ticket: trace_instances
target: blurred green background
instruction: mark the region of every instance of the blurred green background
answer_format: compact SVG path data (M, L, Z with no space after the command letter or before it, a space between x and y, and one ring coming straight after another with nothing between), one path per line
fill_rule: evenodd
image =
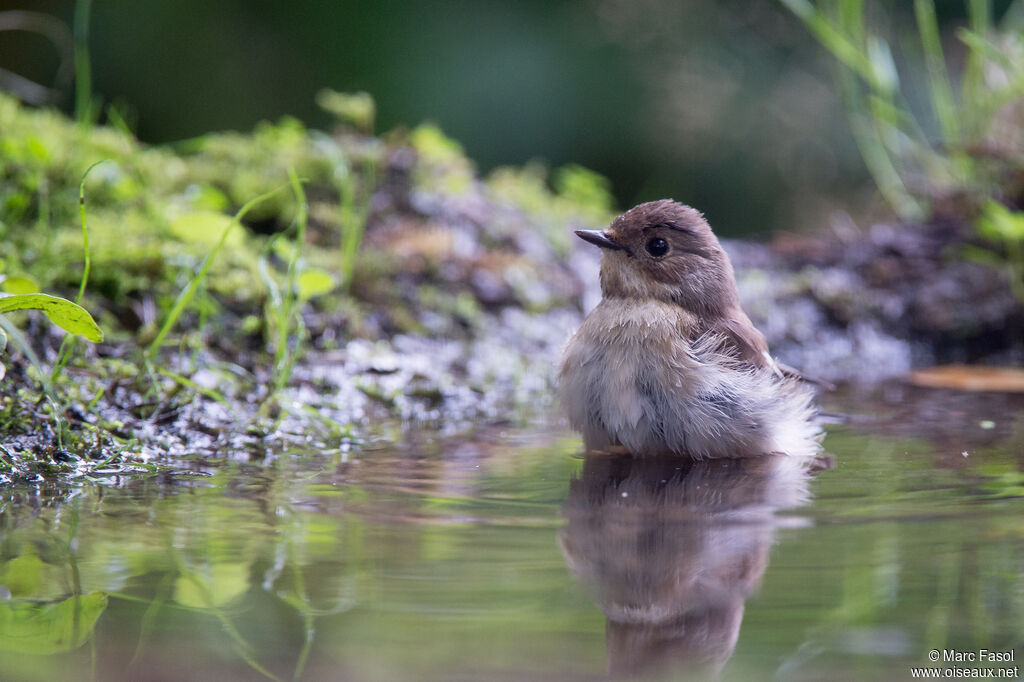
M621 207L669 196L701 208L720 234L733 235L819 226L845 212L862 222L877 206L833 84L832 64L802 24L775 0L491 0L310 0L296 4L263 0L97 0L93 1L90 40L94 90L106 103L121 102L141 140L160 144L223 129L249 130L257 121L292 114L313 127L329 126L329 117L314 104L320 88L371 92L378 104L377 132L431 120L460 142L481 170L538 159L553 166L575 161L609 177ZM31 31L0 31L0 67L52 87L61 62L53 43ZM0 0L0 10L27 9L73 22L75 0ZM873 8L878 20L913 36L912 2L880 2ZM944 27L961 23L964 9L961 0L936 3ZM62 108L72 109L70 85L63 85ZM1009 2L994 2L996 18ZM949 40L952 59L956 61L956 41Z

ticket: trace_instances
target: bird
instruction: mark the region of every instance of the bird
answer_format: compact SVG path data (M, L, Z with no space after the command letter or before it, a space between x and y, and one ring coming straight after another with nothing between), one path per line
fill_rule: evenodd
M808 458L820 454L821 426L815 421L814 388L772 357L765 338L741 307L732 264L704 216L692 207L667 199L640 204L617 217L606 230L576 230L576 236L602 249L600 276L602 299L568 341L562 353L558 391L571 426L582 433L587 452L628 452L634 455L668 455L701 459L779 454Z

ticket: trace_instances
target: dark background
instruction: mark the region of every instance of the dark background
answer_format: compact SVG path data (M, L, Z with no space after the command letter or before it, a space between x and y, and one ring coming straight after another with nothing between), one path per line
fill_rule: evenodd
M862 222L877 207L833 85L833 64L801 23L775 0L517 0L311 0L289 3L278 0L93 0L90 43L95 94L126 107L140 139L159 144L222 129L248 130L258 121L292 114L314 127L330 126L330 119L313 102L319 88L369 92L377 99L377 132L430 120L460 142L482 170L540 159L553 166L575 161L609 177L620 206L670 196L703 209L718 232L729 235L819 226L845 212ZM52 86L60 61L54 45L35 33L0 31L0 67ZM917 45L908 1L872 6L877 21L909 36L898 44ZM73 23L74 0L0 0L0 10L18 8L47 13ZM947 28L963 19L961 1L936 3ZM62 108L73 110L73 93L66 87Z

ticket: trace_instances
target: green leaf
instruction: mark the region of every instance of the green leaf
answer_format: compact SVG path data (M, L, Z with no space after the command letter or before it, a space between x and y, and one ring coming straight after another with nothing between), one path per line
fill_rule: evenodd
M240 232L229 230L234 221L231 217L217 212L206 210L200 210L179 216L170 222L168 229L174 236L187 243L206 245L212 245L223 239L226 245L236 247L241 247L244 241L243 236Z
M979 220L977 226L980 234L990 239L1005 241L1015 241L1024 240L1024 213L1012 211L997 201L989 201L984 208L983 214Z
M76 304L65 299L45 294L20 294L0 297L0 314L20 310L41 310L55 324L70 333L80 335L93 342L100 342L103 338L103 333L87 310Z
M961 42L965 43L973 52L982 54L987 59L993 62L1007 72L1012 73L1016 70L1011 59L1007 56L995 45L984 37L966 28L961 28L957 31L957 35Z
M74 596L58 603L43 604L13 600L0 604L0 650L32 654L49 654L74 650L84 644L92 634L96 622L107 606L107 598L105 594L98 592L82 596Z
M996 267L1005 265L1005 259L998 254L990 250L970 245L965 245L962 249L962 253L966 259L972 262Z
M554 184L559 195L582 206L604 212L612 211L614 201L611 191L611 184L604 176L576 164L570 164L559 168L554 177Z
M367 92L345 93L337 92L329 89L325 89L316 94L316 102L321 108L337 117L340 121L351 125L364 132L372 132L376 111L375 100Z
M34 554L23 554L5 563L0 571L0 580L6 586L13 597L30 597L40 591L45 567L44 562Z
M298 276L296 284L298 298L302 300L308 300L329 293L336 285L334 278L324 270L314 268L304 270Z
M31 156L37 161L45 162L49 159L50 155L49 151L45 144L40 137L32 135L26 141L26 147Z
M195 188L195 191L189 191L187 195L193 207L198 210L206 210L218 213L222 213L230 207L230 201L224 193L217 189L209 185L203 185Z
M228 240L233 228L252 208L261 203L289 185L282 185L245 203L225 226L219 238L209 251L196 274L178 296L172 308L156 336L146 348L145 353L146 357L153 357L161 347L164 341L185 310L191 303L197 291L205 279L213 260L220 250Z
M219 608L229 603L249 589L250 585L249 576L250 570L248 564L239 562L215 563L202 573L187 573L176 579L174 598L176 602L185 606L203 610Z
M12 276L4 278L0 284L0 288L5 292L13 294L30 294L39 293L40 289L37 283L30 278L21 276Z
M899 88L899 78L890 46L883 40L871 35L867 41L866 51L871 68L872 80L878 90L884 93L895 93Z

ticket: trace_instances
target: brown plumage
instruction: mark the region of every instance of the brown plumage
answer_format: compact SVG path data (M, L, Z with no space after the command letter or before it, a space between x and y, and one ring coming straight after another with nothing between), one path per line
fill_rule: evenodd
M626 251L634 268L603 268L601 275L602 292L607 297L621 297L654 295L681 307L695 315L690 333L694 338L704 333L718 334L747 362L760 368L772 363L764 335L755 327L740 305L731 262L701 214L692 208L667 199L642 204L618 217L603 234L613 246L595 241L591 232L577 231L577 235L600 246ZM664 256L654 257L645 251L647 243L658 238L665 240L669 249ZM637 270L646 277L636 278Z
M578 231L576 235L604 249L600 279L603 298L566 347L561 374L561 393L573 425L583 431L588 447L622 446L631 451L668 452L696 457L737 456L807 449L781 436L796 424L810 423L810 392L783 372L768 352L767 343L740 306L732 265L704 217L694 209L667 199L640 205L618 217L606 231ZM796 429L812 440L817 427Z

